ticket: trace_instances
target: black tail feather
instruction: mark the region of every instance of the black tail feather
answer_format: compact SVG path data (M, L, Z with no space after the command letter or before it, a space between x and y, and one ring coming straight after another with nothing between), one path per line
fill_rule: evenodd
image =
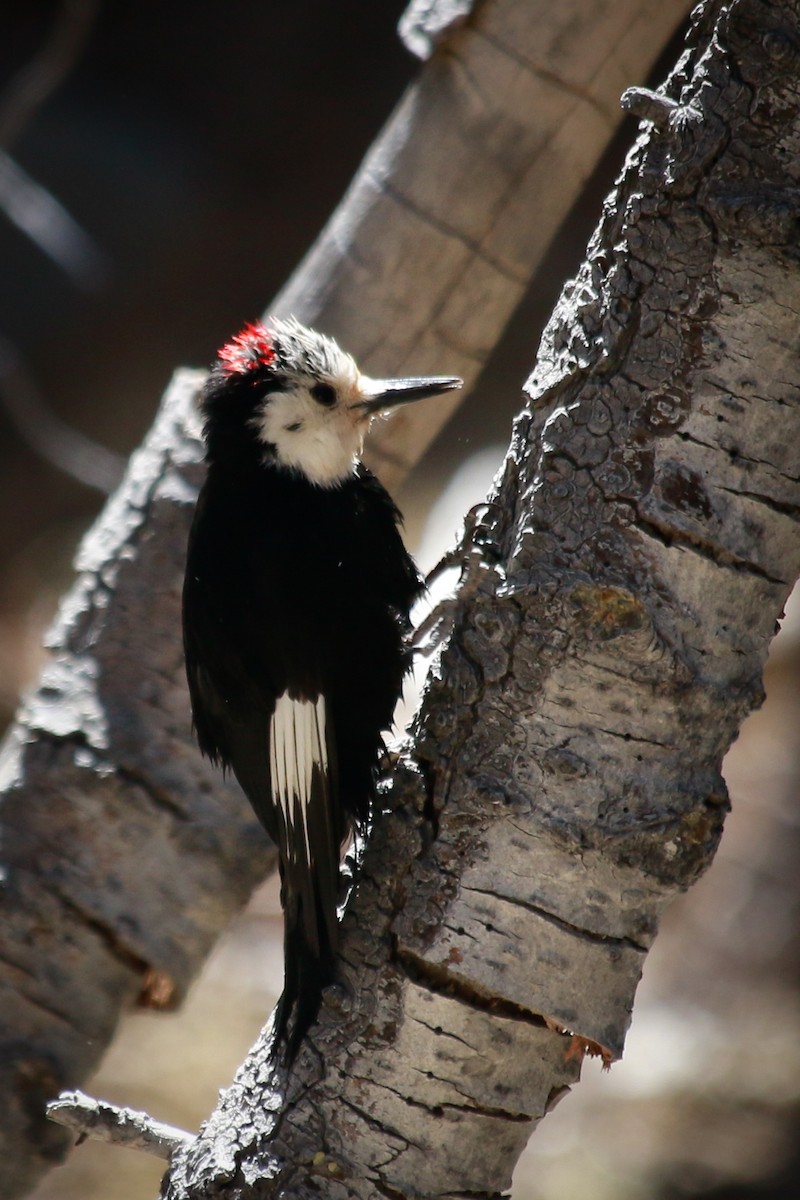
M277 1038L285 1047L285 1060L288 1066L293 1062L302 1040L318 1014L323 990L335 981L335 964L338 945L338 906L340 887L340 848L343 830L336 826L329 777L315 767L312 776L311 797L305 819L308 842L286 844L287 853L282 865L282 900L284 911L284 988L278 1007L275 1027Z
M319 896L311 897L307 894L286 896L284 916L285 922L284 949L285 974L283 991L277 1007L275 1026L277 1044L282 1044L284 1062L287 1067L292 1066L302 1040L318 1016L323 990L335 980L336 939L331 937L331 927L319 910ZM308 900L317 911L307 917Z

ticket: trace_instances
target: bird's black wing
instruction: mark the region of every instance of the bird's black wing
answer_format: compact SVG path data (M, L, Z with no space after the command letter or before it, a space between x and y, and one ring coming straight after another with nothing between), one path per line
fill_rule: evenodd
M337 938L341 847L349 825L339 797L337 744L333 721L330 630L319 614L328 612L309 564L318 561L313 547L303 548L304 530L321 531L312 514L303 512L304 491L288 511L276 513L260 492L250 497L234 496L210 478L200 496L191 535L184 588L184 645L194 724L202 752L232 771L279 850L285 918L285 986L278 1012L277 1032L292 1053L316 1014L322 989L332 980Z
M316 1014L322 989L332 980L337 942L341 846L355 824L369 821L376 766L384 732L390 725L409 659L403 641L410 606L423 587L398 531L399 513L387 493L364 467L337 489L321 489L282 473L261 470L254 488L209 476L199 500L190 542L184 593L184 635L194 723L202 751L232 770L280 851L285 917L285 988L278 1014L278 1030L292 1052Z

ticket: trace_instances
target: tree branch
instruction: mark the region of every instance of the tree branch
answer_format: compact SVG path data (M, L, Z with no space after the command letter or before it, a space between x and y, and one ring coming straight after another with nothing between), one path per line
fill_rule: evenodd
M53 1121L78 1134L80 1140L87 1137L143 1151L167 1160L179 1149L194 1140L193 1135L170 1125L155 1121L145 1113L127 1108L121 1108L90 1097L79 1091L63 1093L58 1099L47 1106L47 1115Z
M105 255L52 194L29 176L7 153L41 107L64 81L76 64L93 27L100 0L62 0L48 38L30 62L14 75L0 96L0 211L69 275L76 286L89 290L95 290L108 273L109 265Z
M0 1165L4 1194L19 1194L66 1149L66 1140L45 1116L45 1101L84 1080L113 1034L121 1009L137 1000L178 1003L217 934L273 862L273 857L240 794L209 771L191 743L179 639L179 594L187 527L201 468L191 409L198 376L180 372L168 393L156 426L82 550L78 580L51 638L55 657L11 733L2 755L3 931L0 946L0 1088L6 1100L0 1115ZM652 6L644 0L531 8L508 0L486 0L435 54L367 160L361 175L309 258L272 308L320 324L377 369L451 369L474 378L526 285L531 271L614 128L614 99L634 62L643 76L682 13L683 4ZM392 436L400 472L431 437L395 420ZM574 67L558 48L565 27L582 29Z
M62 0L47 39L28 64L14 75L0 95L0 146L7 150L11 148L38 111L71 72L78 60L94 25L99 6L99 0Z
M416 46L426 19L444 30L439 50L393 115L319 239L270 309L333 333L374 373L439 372L456 368L468 386L476 380L566 215L585 184L620 121L619 95L628 84L642 80L690 7L685 1L655 6L647 0L573 0L557 5L501 0L454 6L449 2L410 7L403 29L416 29ZM460 403L464 393L454 393L414 413L402 412L370 438L367 457L391 489L406 475Z
M619 1057L644 957L665 906L709 864L728 803L719 763L744 717L761 699L761 672L776 620L798 570L800 362L796 352L800 283L790 205L800 146L797 1L734 0L701 9L689 49L663 90L678 106L666 132L651 127L641 135L574 284L568 286L548 327L503 473L477 541L484 549L481 584L464 595L457 623L431 674L413 745L383 794L387 811L369 844L358 892L345 918L341 987L332 991L288 1081L271 1061L269 1030L262 1036L196 1141L176 1157L165 1197L346 1197L498 1196L531 1129L577 1075L572 1034Z

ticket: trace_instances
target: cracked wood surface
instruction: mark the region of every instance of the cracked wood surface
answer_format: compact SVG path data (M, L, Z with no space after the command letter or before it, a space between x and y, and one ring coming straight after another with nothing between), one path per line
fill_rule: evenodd
M197 377L180 373L165 400L161 415L122 487L84 546L78 582L66 602L53 642L55 657L3 749L0 796L2 938L0 948L0 1195L17 1196L68 1150L63 1130L45 1120L45 1103L61 1090L84 1082L113 1034L120 1012L137 999L160 1005L178 1002L214 938L273 860L240 794L203 766L191 741L180 651L179 592L188 522L200 472L197 443L185 425ZM358 181L303 267L273 306L325 326L377 371L450 367L474 378L524 289L531 273L614 129L618 91L645 74L689 5L683 0L653 8L649 0L573 0L561 6L485 0L433 57L371 153ZM384 437L379 470L395 479L433 437L434 428L411 428L404 416L385 427L398 449L393 463Z
M619 186L609 199L579 278L566 288L546 332L504 470L477 536L484 556L429 680L413 743L386 786L385 803L345 925L341 987L332 988L289 1081L271 1061L268 1028L195 1142L177 1156L163 1195L169 1200L209 1197L310 1198L498 1197L531 1130L577 1076L580 1047L620 1056L643 960L666 904L710 863L728 803L719 763L745 715L761 700L761 673L777 618L800 566L796 519L800 499L798 322L800 294L794 201L800 169L800 3L733 0L699 10L689 47L664 89L675 104L666 124L643 129Z

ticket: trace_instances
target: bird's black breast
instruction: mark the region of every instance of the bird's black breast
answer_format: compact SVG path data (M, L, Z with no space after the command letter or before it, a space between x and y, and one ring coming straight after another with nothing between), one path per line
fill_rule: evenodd
M238 768L237 757L252 759L277 697L287 690L296 698L314 698L324 692L331 717L342 784L359 790L371 771L383 731L389 726L407 663L403 643L410 606L421 590L419 576L398 532L399 513L387 493L364 467L336 488L321 488L279 468L264 467L243 477L217 471L212 466L200 496L190 539L184 594L184 638L194 720L202 750L232 766L256 807L260 807ZM263 777L263 763L252 774Z

